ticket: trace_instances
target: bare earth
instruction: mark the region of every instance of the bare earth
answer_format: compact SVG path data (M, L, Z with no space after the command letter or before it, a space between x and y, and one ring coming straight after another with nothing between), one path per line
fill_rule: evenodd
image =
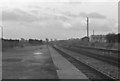
M48 50L46 45L41 45L43 46L35 46L20 48L19 47L17 48L10 49L4 52L3 51L2 60L2 79L57 79L58 77L57 78L56 68L55 68Z

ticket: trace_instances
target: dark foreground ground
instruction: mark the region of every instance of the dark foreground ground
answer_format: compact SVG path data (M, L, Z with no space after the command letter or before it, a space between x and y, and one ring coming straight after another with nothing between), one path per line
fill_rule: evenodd
M11 49L9 49L4 52L3 51L2 58L2 79L55 79L59 78L57 76L56 69L53 63L50 55L46 45L41 45L43 46L30 46L22 48L18 47Z

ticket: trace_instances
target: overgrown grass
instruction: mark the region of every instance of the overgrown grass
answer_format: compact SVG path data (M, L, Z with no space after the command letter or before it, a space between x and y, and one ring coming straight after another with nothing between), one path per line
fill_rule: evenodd
M92 43L94 42L89 42L77 40L68 40L64 41L61 41L63 42L59 41L59 44L68 45L76 45L83 46L94 47L99 48L112 49L118 49L120 44L120 43L108 43L100 42L96 42Z

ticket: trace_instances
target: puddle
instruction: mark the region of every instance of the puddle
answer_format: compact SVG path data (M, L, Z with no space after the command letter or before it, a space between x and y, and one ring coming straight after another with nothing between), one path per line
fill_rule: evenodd
M19 58L8 58L6 59L2 59L3 62L19 62L23 60Z
M38 55L44 54L40 52L37 52L33 54Z

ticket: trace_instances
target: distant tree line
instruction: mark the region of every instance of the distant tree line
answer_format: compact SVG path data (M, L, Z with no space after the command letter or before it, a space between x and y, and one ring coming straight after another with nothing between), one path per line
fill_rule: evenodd
M2 42L8 41L9 42L19 42L19 40L17 39L2 39Z
M12 48L16 46L20 46L24 44L29 45L29 44L34 45L38 45L43 44L43 41L42 40L34 39L30 39L26 41L22 41L17 39L1 39L2 41L2 49L4 50L8 48ZM22 43L21 44L21 42L22 42Z
M19 44L19 40L15 39L2 39L2 48L3 50L7 48L13 48L14 46L18 46Z
M112 33L110 33L106 35L106 39L108 43L116 43L116 42L120 43L120 33L116 34Z
M29 39L29 43L32 44L43 44L43 41L42 40L34 39Z

